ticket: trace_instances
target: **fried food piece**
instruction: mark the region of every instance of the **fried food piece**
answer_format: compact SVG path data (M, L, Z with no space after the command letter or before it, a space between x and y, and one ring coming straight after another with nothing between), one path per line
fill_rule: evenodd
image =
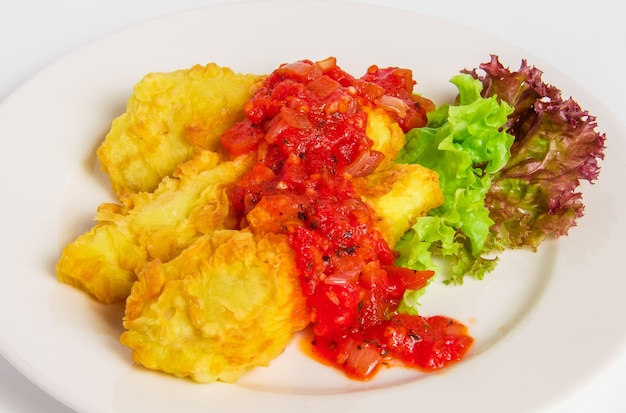
M443 202L443 194L440 187L438 173L419 165L407 165L394 163L398 153L405 143L405 136L397 122L395 122L383 108L362 107L368 114L366 133L373 142L373 148L383 153L386 157L372 174L354 179L355 189L367 202L374 210L380 219L378 227L392 249L407 230L413 226L418 218L427 214L430 209L437 207Z
M443 203L443 194L440 187L438 173L417 164L394 164L389 165L386 169L376 171L365 177L354 179L355 188L359 194L365 198L367 202L374 210L380 219L378 227L391 248L393 248L404 233L412 227L418 218L427 214L429 210L437 207Z
M187 160L193 155L194 146L214 151L219 151L219 136L243 116L243 104L250 98L263 77L251 74L236 74L230 69L212 63L205 66L196 65L188 69L165 73L150 73L136 84L133 95L128 99L126 112L115 119L105 140L96 152L103 169L109 176L114 191L119 197L129 193L153 191L163 178L172 174L178 164Z
M104 204L99 207L96 217L97 223L93 228L66 246L57 265L57 273L59 280L84 290L103 302L120 302L126 299L138 273L147 262L157 258L164 262L169 261L200 236L218 229L233 228L237 225L237 220L233 215L227 193L229 187L251 168L254 157L243 156L224 163L218 153L198 149L195 157L179 166L172 177L165 178L153 193L143 192L122 197L122 204Z
M372 149L380 152L384 154L384 158L377 168L379 170L384 169L395 161L400 150L405 145L405 136L398 123L394 121L384 109L380 108L373 108L365 106L361 108L367 113L366 135L373 141Z
M201 237L170 262L163 265L158 259L148 263L140 273L127 301L124 325L127 330L121 335L121 342L132 349L134 361L146 367L203 382L223 381L233 382L246 372L257 366L267 366L271 360L280 355L296 333L308 324L304 298L301 292L294 254L285 235L266 234L262 237L247 231L223 230Z

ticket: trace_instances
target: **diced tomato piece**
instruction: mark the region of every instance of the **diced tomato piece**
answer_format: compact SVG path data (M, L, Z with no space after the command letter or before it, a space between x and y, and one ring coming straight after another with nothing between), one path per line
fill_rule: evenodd
M425 371L431 371L438 370L462 359L472 345L473 340L467 333L467 328L457 321L447 317L440 316L424 317L403 314L392 317L385 333L389 350L408 365L420 368Z
M333 79L328 76L321 76L321 77L309 83L307 86L319 99L325 99L338 90L342 86L339 82Z
M228 152L234 156L245 154L257 149L259 143L264 137L264 132L259 125L252 122L246 119L236 124L225 132L221 137L221 142Z
M390 280L390 283L394 291L401 295L406 290L418 290L426 286L428 282L434 275L434 271L428 270L422 271L418 271L406 268L395 266L384 266Z

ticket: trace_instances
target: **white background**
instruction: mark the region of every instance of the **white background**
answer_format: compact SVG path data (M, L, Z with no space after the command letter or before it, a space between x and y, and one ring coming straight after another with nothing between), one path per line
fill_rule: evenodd
M400 8L439 17L491 34L522 48L552 65L594 94L623 122L626 118L626 87L624 83L626 64L626 27L624 20L626 9L622 0L597 0L592 2L577 0L529 0L512 2L503 0L458 1L452 0L370 0L361 2ZM108 34L143 21L173 13L228 2L224 0L20 0L11 1L3 0L0 4L0 102L38 71L75 49ZM4 359L0 357L0 412L49 413L71 413L69 409L44 393L27 380ZM561 413L626 412L626 353L613 366L595 381L591 387ZM9 144L9 137L1 136L3 145ZM620 135L608 139L625 139ZM380 34L393 37L393 32Z

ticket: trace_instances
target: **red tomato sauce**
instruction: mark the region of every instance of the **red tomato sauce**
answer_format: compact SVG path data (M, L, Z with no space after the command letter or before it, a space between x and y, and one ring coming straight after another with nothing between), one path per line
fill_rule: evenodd
M415 271L394 266L395 255L376 227L377 216L353 189L352 178L372 173L383 159L383 154L372 149L373 142L366 134L367 115L361 108L365 106L384 107L405 131L425 125L428 100L414 98L412 91L414 84L410 70L395 68L381 69L373 65L362 78L357 79L338 67L333 57L316 63L304 60L281 66L267 77L263 86L244 107L246 118L221 136L223 145L233 156L256 151L258 163L232 190L231 203L244 219L255 208L263 208L268 219L263 224L264 230L286 234L294 251L313 331L312 352L354 379L367 380L374 376L381 366L393 360L426 371L436 370L461 359L473 343L465 326L447 317L426 317L398 314L396 310L406 289L421 289L434 274L430 271Z

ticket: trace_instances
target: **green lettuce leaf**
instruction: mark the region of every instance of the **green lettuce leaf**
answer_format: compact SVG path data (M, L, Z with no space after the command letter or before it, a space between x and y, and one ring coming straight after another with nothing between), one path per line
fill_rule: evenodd
M396 310L399 313L409 314L415 316L419 315L419 308L421 305L419 299L425 294L427 286L432 282L432 277L427 284L427 285L417 290L406 290L404 293L403 298L400 304Z
M491 55L491 61L468 73L483 83L482 95L486 97L497 97L515 108L506 125L506 130L516 138L511 148L511 157L505 166L495 176L486 198L486 204L495 223L492 231L507 248L529 247L536 249L543 240L549 237L556 238L567 234L569 230L584 213L582 195L578 188L582 179L593 183L600 173L599 160L604 158L606 136L596 131L596 118L583 109L572 98L564 99L559 89L542 81L542 72L523 61L518 71L512 71L502 65L496 55Z
M457 102L452 105L443 105L429 115L427 127L410 130L406 136L407 143L397 158L398 163L417 163L438 172L444 200L441 206L431 211L427 217L420 218L414 227L405 234L396 247L398 254L398 265L420 270L441 268L435 262L435 257L443 257L450 266L446 282L462 283L464 276L468 274L481 278L496 265L494 259L484 257L491 251L500 249L490 237L490 230L494 223L485 204L485 198L492 183L492 176L503 168L509 158L513 137L502 130L513 108L494 97L481 97L482 83L468 74L460 74L449 80L460 90Z

